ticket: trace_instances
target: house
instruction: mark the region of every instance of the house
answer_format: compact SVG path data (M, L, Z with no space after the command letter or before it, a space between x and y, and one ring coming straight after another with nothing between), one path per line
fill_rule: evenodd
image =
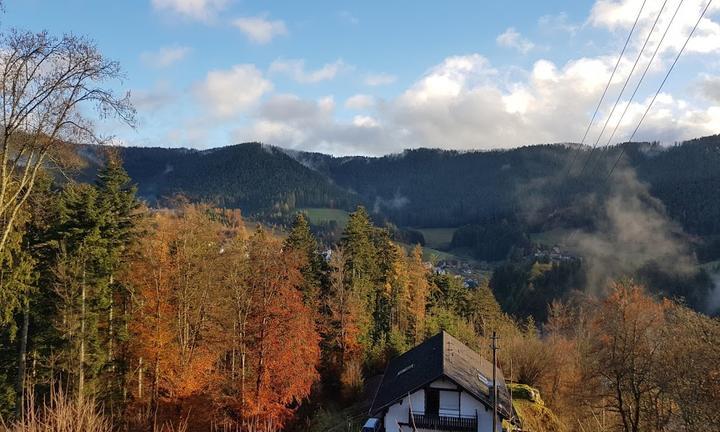
M493 405L492 400L492 382L493 364L485 359L449 334L443 331L391 361L387 367L370 410L371 417L378 419L382 428L387 432L409 432L421 430L472 432L492 432ZM499 368L495 379L498 384L498 411L497 432L501 430L502 420L511 418L510 396Z

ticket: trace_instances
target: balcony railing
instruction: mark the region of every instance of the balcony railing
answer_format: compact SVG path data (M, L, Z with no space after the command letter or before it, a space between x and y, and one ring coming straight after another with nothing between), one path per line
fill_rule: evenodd
M455 417L441 416L429 416L424 414L410 413L411 417L410 416L411 426L414 418L414 426L419 429L427 429L447 431L456 431L460 432L475 431L477 430L477 416L459 416Z

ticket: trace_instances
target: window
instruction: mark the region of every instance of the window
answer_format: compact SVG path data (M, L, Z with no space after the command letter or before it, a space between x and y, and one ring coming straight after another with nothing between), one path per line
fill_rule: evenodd
M438 390L430 388L425 391L425 414L429 417L437 417L439 414L439 394Z
M439 393L439 412L441 416L459 416L460 412L460 392L454 391L445 391L441 390Z

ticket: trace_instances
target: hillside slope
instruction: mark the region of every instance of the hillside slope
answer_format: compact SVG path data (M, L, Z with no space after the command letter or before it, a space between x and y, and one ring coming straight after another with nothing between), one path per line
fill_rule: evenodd
M630 143L591 153L587 148L580 151L566 145L539 145L507 150L480 152L464 152L427 149L408 150L400 154L376 158L370 157L334 158L316 154L302 154L294 157L330 177L339 185L356 192L371 206L387 215L399 225L423 227L446 227L535 212L557 212L562 208L575 205L578 198L601 192L611 166L623 152L620 168L627 166L635 168L639 180L648 184L652 194L664 203L670 215L690 232L701 235L720 235L720 134L690 141L671 147L648 143ZM573 175L567 176L569 162L573 161Z
M192 199L209 200L223 206L239 207L249 214L289 213L298 208L337 208L349 210L361 202L382 219L386 218L398 225L422 228L442 228L506 220L530 225L530 232L539 232L559 226L587 226L593 223L579 204L605 191L607 173L622 151L623 155L618 171L630 166L653 196L661 200L670 216L689 233L708 238L720 238L720 134L668 147L647 143L630 143L595 152L566 145L537 145L508 150L458 152L430 149L419 149L382 157L335 157L328 155L285 150L255 143L243 144L203 151L183 149L149 148L122 148L126 169L139 186L141 196L153 203L162 197L181 192ZM573 161L573 175L567 176L569 162ZM622 176L613 175L612 182L624 181Z
M203 151L183 149L145 148L128 147L121 150L126 170L134 181L138 183L140 196L152 202L180 192L192 199L209 201L225 207L238 207L249 213L266 212L273 210L288 210L300 207L329 207L350 208L357 202L357 198L341 188L336 186L325 176L304 166L275 148L254 143L249 143Z

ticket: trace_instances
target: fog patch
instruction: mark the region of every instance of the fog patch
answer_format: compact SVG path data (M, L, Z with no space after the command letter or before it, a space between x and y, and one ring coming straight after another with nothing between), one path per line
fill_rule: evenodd
M707 313L714 316L720 314L720 272L710 275L713 282L713 287L710 291L708 295L707 304Z
M380 213L384 209L393 210L397 210L401 209L407 205L410 201L407 197L403 196L397 191L392 198L388 199L383 198L379 196L376 197L373 207L373 213Z
M587 288L592 292L600 292L605 289L610 281L629 275L648 264L654 263L671 274L688 275L695 271L697 263L690 251L689 244L682 228L668 217L662 203L650 195L647 186L638 180L633 170L623 169L615 172L612 178L609 193L605 198L588 201L595 204L596 223L593 230L575 230L567 238L567 246L578 253L587 261L588 277Z

